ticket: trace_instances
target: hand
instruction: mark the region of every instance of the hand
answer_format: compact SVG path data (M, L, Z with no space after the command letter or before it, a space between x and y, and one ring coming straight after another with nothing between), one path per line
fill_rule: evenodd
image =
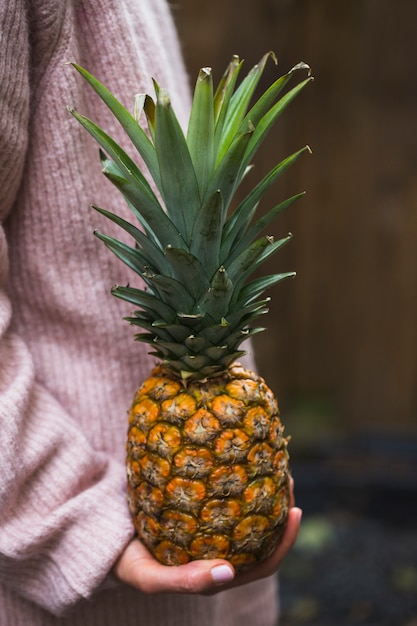
M176 566L165 566L159 563L149 552L138 539L133 539L128 545L114 567L114 572L121 581L134 587L147 594L170 593L200 593L211 594L230 588L248 583L271 575L277 571L282 561L291 548L297 537L301 515L301 509L294 507L290 510L287 526L281 541L275 552L268 560L241 573L235 574L233 567L229 562L219 559L192 561L184 565Z
M236 574L232 565L227 560L217 559L192 561L184 565L176 566L166 566L159 563L150 553L138 539L133 539L128 545L115 565L113 570L117 577L123 582L130 585L147 594L170 593L197 593L210 595L230 588L246 584L271 575L277 571L281 563L295 542L297 537L302 513L300 509L293 506L290 510L286 529L278 546L273 554L265 561L243 572Z

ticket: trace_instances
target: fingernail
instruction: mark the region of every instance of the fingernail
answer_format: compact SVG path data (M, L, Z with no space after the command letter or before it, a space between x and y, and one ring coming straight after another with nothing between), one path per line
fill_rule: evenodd
M234 577L234 572L231 568L226 565L220 565L215 567L211 571L211 575L214 582L218 584L221 584L232 581Z

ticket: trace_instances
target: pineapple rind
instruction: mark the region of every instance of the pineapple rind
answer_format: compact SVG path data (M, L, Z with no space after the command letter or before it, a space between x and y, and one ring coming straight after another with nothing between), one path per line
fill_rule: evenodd
M224 558L229 560L239 571L267 558L278 543L285 527L290 501L287 443L280 420L277 401L261 377L235 363L228 370L205 382L197 381L188 382L185 389L181 380L163 366L158 366L136 394L130 411L128 443L129 504L138 536L159 561L166 564L177 565L199 558ZM149 404L153 405L152 419L149 419Z

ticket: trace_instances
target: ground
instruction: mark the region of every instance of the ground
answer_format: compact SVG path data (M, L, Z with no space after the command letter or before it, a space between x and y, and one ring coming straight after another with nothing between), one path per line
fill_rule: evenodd
M351 441L316 449L313 455L298 455L293 461L293 471L296 485L297 503L305 510L299 540L281 568L280 577L282 616L279 626L417 626L417 440L368 436L363 436Z

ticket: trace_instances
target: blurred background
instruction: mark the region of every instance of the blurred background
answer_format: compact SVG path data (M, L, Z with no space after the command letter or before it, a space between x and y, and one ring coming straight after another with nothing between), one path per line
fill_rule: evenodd
M300 540L281 571L282 625L313 624L320 626L363 624L383 626L417 626L417 127L417 4L412 0L348 0L212 0L206 4L190 0L174 0L173 9L192 82L200 67L211 65L217 82L233 53L244 59L247 71L270 49L277 54L279 66L269 62L264 74L263 87L301 61L308 63L315 78L285 113L258 154L249 183L254 184L281 159L309 143L314 153L299 160L265 199L261 210L271 208L280 200L306 189L307 195L278 218L268 234L280 237L292 231L295 239L273 259L266 273L296 270L297 278L273 288L269 315L262 321L269 330L256 338L255 349L259 370L278 396L287 434L293 435L290 447L298 501L305 513Z

